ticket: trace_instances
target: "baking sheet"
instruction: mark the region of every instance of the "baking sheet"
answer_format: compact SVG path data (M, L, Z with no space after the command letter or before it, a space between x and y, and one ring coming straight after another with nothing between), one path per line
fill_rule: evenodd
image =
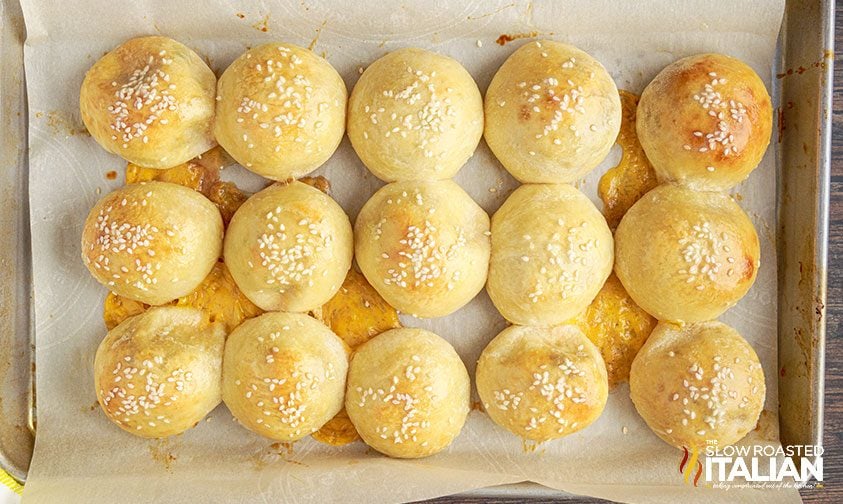
M530 480L574 493L634 502L717 501L798 502L797 492L735 491L721 492L685 486L677 468L682 454L659 441L635 414L625 385L613 391L602 419L584 431L533 450L492 424L483 412L473 411L459 439L444 453L419 461L397 461L377 455L359 443L338 449L307 439L286 448L241 429L222 405L201 426L171 440L149 441L129 436L107 422L96 405L92 375L93 352L105 333L100 307L105 290L90 278L79 259L79 238L84 218L100 194L121 184L104 177L109 170L121 173L125 163L100 149L84 131L78 113L78 90L85 71L100 55L131 36L161 33L171 36L198 50L218 73L247 47L278 39L309 46L329 59L352 88L360 69L389 50L407 46L431 48L461 60L484 91L495 70L522 40L501 47L494 42L501 34L532 34L577 44L603 62L621 88L639 92L660 68L680 57L700 52L724 52L746 60L770 86L771 67L783 5L783 0L669 2L541 1L404 2L393 0L348 5L338 0L260 2L246 5L222 1L67 2L50 6L27 0L23 4L28 36L25 51L30 120L30 188L34 278L39 429L24 499L38 502L139 502L157 498L171 502L248 502L401 501L433 497L490 485ZM723 317L753 343L767 374L767 400L761 428L748 442L777 442L775 215L775 169L771 151L759 168L735 190L758 229L762 248L762 267L751 293ZM457 314L439 320L403 320L407 325L427 327L452 342L472 373L481 348L506 325L483 293ZM335 196L352 218L380 182L365 169L345 140L336 155L318 172L331 180ZM455 179L491 214L516 185L482 143L479 150ZM600 175L617 159L617 152L581 184L587 195L597 202L595 186Z
M0 244L0 336L0 467L16 479L25 479L32 453L34 438L27 428L27 414L29 410L31 381L30 368L30 303L31 278L28 204L26 176L27 130L23 68L24 25L19 3L6 0L0 0L0 108L0 138L3 144L0 153L0 235L6 238Z

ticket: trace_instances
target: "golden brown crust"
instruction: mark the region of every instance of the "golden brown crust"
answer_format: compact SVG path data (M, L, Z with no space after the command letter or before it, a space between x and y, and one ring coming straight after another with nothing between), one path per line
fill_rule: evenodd
M386 181L421 179L434 180L452 178L472 155L483 133L483 108L482 97L471 75L455 60L436 53L414 48L406 48L391 52L372 63L361 76L354 88L349 99L348 136L357 154L368 168L379 178Z
M677 182L695 189L720 190L729 189L746 178L758 165L769 144L772 128L772 102L763 83L753 70L738 59L719 54L701 54L682 59L669 65L658 74L642 93L638 109L637 131L641 143L660 180Z
M436 317L448 315L468 303L483 287L486 280L490 250L488 215L456 184L449 180L435 181L407 181L388 184L373 195L360 211L355 224L355 245L356 259L361 270L373 287L392 305L402 312L422 317Z
M217 140L236 161L251 171L268 178L281 181L306 175L325 162L337 148L344 134L347 93L344 82L336 71L327 61L308 50L291 44L271 43L251 49L235 60L219 79L217 113L214 131Z
M366 444L384 454L399 458L416 458L428 456L445 449L459 433L469 412L470 381L466 369L453 347L443 339L431 332L420 329L403 328L386 331L360 346L352 357L349 370L345 404L349 417Z
M330 329L307 315L277 312L272 312L246 321L231 333L226 343L222 374L222 397L226 405L238 421L249 430L269 438L284 441L294 441L313 433L339 412L342 406L348 364L346 347Z
M487 290L495 306L507 320L518 324L543 326L563 323L583 311L594 298L611 272L614 252L611 233L603 217L586 196L571 186L564 184L526 184L515 190L492 218L492 249Z
M80 107L82 119L93 138L105 149L139 166L150 168L169 168L188 161L213 147L215 143L211 130L214 117L216 77L204 61L192 50L180 43L167 37L151 36L128 40L98 60L86 74L80 93Z
M147 182L123 187L103 197L91 210L86 220L82 237L82 260L96 280L121 296L153 305L163 304L190 293L201 283L217 262L222 248L223 223L218 210L210 201L197 192L179 185L163 182Z
M662 185L649 192L630 209L620 223L615 234L616 254L615 271L629 294L637 304L659 320L678 322L696 322L714 319L740 300L754 283L760 263L759 240L752 222L730 196L716 192L701 192L671 185Z
M493 77L485 96L485 139L496 157L515 178L524 183L571 183L584 176L601 162L614 144L621 123L621 106L617 88L605 68L586 53L572 46L552 41L543 40L525 44L512 54Z
M178 434L192 427L219 404L221 368L225 331L220 324L205 324L201 312L190 308L158 307L129 318L110 331L98 347L94 364L95 389L99 403L109 420L128 432L142 437L159 438Z
M601 415L608 397L608 383L605 365L598 350L576 326L566 325L547 328L510 326L493 339L481 354L476 371L477 389L486 411L494 422L522 438L541 442L566 436L587 427Z
M716 321L681 326L660 322L633 362L630 377L630 395L636 409L654 433L667 443L679 448L703 448L712 441L719 447L736 443L755 427L764 405L766 388L763 369L752 347L733 328Z
M267 311L305 312L314 309L328 301L339 289L351 265L353 249L351 224L343 210L331 197L308 185L295 181L288 184L275 184L255 194L242 204L231 220L226 234L224 248L225 261L240 290L256 305Z

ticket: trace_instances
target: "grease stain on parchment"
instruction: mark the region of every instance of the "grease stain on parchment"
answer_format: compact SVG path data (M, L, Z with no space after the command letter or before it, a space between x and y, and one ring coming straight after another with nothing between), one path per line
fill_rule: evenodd
M313 51L319 39L321 34L327 23L327 19L322 22L320 26L315 29L315 36L308 45L306 49Z
M269 31L269 27L270 13L266 13L258 22L252 24L252 27L257 30L265 33Z
M275 442L264 448L260 449L255 455L253 459L253 465L254 469L259 470L276 463L281 462L293 464L305 467L309 467L309 465L292 458L294 454L294 442Z
M259 17L257 21L251 23L251 27L258 31L265 33L269 32L270 30L269 24L270 20L270 13L266 13L266 14ZM238 19L246 21L248 17L246 13L242 12L235 12L234 16L235 15Z
M510 42L520 39L529 38L534 38L538 36L540 32L534 31L529 32L518 33L508 34L501 34L495 41L496 44L503 46ZM550 32L549 35L553 35Z
M64 112L59 110L45 112L35 112L35 119L44 119L47 126L54 135L60 135L66 137L80 135L91 136L85 126Z
M177 442L172 438L164 438L160 439L152 440L148 443L148 448L151 458L162 465L166 471L171 472L173 464L177 461L177 457L174 453L175 449L178 448Z

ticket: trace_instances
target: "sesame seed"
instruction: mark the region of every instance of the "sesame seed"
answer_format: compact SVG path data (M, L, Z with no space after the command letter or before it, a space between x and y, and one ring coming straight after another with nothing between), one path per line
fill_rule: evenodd
M452 257L467 244L463 230L459 230L456 241L446 246L437 242L438 228L430 221L426 219L420 225L412 224L407 227L403 237L397 241L402 248L393 255L399 261L386 271L386 276L383 280L384 285L392 285L403 288L433 287L438 279L447 280L450 275L451 280L459 280L459 271L449 272L448 266ZM417 202L420 195L413 195Z
M122 144L123 148L128 148L128 144L139 137L143 143L148 143L149 139L145 133L148 128L168 112L177 112L179 107L176 98L169 92L174 88L168 84L170 77L165 69L173 60L150 55L145 61L144 66L134 69L124 83L112 81L111 86L116 89L113 102L106 108L112 118L109 126Z
M259 264L268 274L265 280L266 284L275 286L282 291L293 285L312 285L312 278L317 272L320 262L318 258L320 253L331 249L333 245L333 236L321 221L312 222L306 218L298 219L294 225L286 226L280 220L291 218L290 214L284 212L283 208L277 207L268 213L265 219L265 231L257 240L258 253L261 260Z
M692 132L695 142L703 144L696 149L701 153L721 151L726 156L739 153L739 148L734 142L734 136L733 127L742 124L747 115L746 107L739 101L725 98L717 88L726 83L726 78L717 78L716 72L710 72L709 76L714 78L709 82L704 84L701 91L692 95L692 99L699 104L702 109L707 111L707 117L712 116L714 125L707 131L697 130ZM710 172L715 170L710 166L706 168ZM690 145L685 145L686 150L691 150Z
M691 225L690 233L679 240L680 252L688 267L677 272L686 277L686 283L693 284L696 290L705 290L705 284L700 282L704 280L716 281L717 275L720 271L722 266L719 251L725 247L725 252L729 252L727 245L723 245L725 233L717 234L712 228L711 223L704 222Z
M544 403L533 400L533 406L529 406L529 411L531 415L524 428L528 431L538 429L551 421L558 433L575 430L577 422L569 422L561 413L572 405L584 403L587 399L586 390L578 385L577 380L586 375L585 371L581 370L567 357L563 362L553 367L543 363L532 374L533 379L530 385L523 390L515 390L505 389L493 391L494 402L486 406L487 410L492 407L502 410L518 410L526 393L536 393L544 399Z
M451 96L455 90L447 86L444 90L437 86L436 73L407 67L406 72L414 79L411 83L395 89L389 88L381 90L378 96L380 100L364 107L364 112L368 114L372 124L387 123L383 137L387 138L394 137L405 138L413 132L419 139L414 145L425 158L432 158L438 154L432 148L438 143L440 134L451 128L450 117L456 117L457 111L452 105ZM384 105L391 100L405 106L410 105L417 112L400 115L394 112L387 114Z

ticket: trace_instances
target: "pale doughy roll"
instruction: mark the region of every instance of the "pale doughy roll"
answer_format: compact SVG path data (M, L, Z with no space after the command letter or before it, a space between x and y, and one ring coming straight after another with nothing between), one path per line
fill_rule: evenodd
M595 297L613 269L613 238L604 218L587 197L571 186L562 184L533 185L529 184L520 187L512 193L492 218L492 249L487 290L495 306L507 320L517 324L542 326L559 324L568 320L584 310Z
M295 181L289 184L275 184L250 197L237 211L231 220L225 237L224 252L226 264L240 290L255 304L266 311L304 312L317 308L329 300L339 289L351 265L353 250L352 229L348 218L342 209L330 196L306 184Z
M94 139L105 149L139 166L150 168L169 168L186 162L216 145L212 133L215 104L216 77L201 57L188 47L167 37L151 36L128 40L98 60L86 74L80 92L80 109L83 122Z
M470 381L466 368L451 345L436 334L420 329L403 328L390 330L379 335L360 346L352 357L349 369L345 406L350 419L366 444L378 451L392 457L403 458L416 458L428 456L444 450L460 432L469 412Z
M95 388L99 404L109 419L127 432L147 438L160 438L178 434L194 426L221 402L221 369L225 331L221 324L206 325L200 311L192 308L158 307L127 319L109 332L97 349L94 365Z
M342 409L348 365L347 351L342 341L327 326L304 314L273 312L248 320L236 328L229 336L225 346L222 377L222 397L226 405L237 420L246 428L265 437L282 441L295 441L316 431Z
M201 283L218 261L222 249L223 223L218 208L200 193L176 184L161 182L146 182L122 187L103 197L91 210L84 224L81 247L83 262L96 280L119 295L151 305L160 305L190 293Z
M506 60L491 81L485 96L485 139L495 156L514 177L523 183L571 183L585 176L607 156L619 132L621 120L621 102L615 83L602 65L586 53L572 46L552 41L543 40L524 44Z
M505 329L488 344L478 360L476 371L477 389L486 412L495 423L522 438L541 442L563 437L587 427L600 416L606 404L608 395L608 379L605 365L598 349L576 326L565 325L547 328L512 326Z
M630 376L630 394L637 411L656 435L666 442L678 448L704 448L712 442L719 447L734 444L755 428L764 405L766 392L764 371L752 347L732 328L720 322L714 321L687 325L682 327L664 322L659 323L633 361Z
M486 280L490 252L488 215L453 181L407 181L388 184L373 195L360 211L355 224L355 256L362 273L385 300L400 311L421 317L438 317L448 315L468 303L482 288Z
M269 43L249 50L233 62L219 79L217 113L214 130L217 141L239 163L251 171L268 178L281 181L302 176L314 170L330 158L340 143L345 129L347 91L344 83L338 73L327 61L308 50L291 44Z
M476 84L470 74L456 61L446 56L420 49L407 48L393 51L375 61L365 70L352 91L349 101L348 136L357 154L368 168L379 178L386 181L417 179L444 179L453 177L472 155L483 133L483 101Z
M730 196L716 192L700 192L671 185L662 185L652 190L633 205L623 218L615 233L616 255L615 270L624 287L637 304L659 320L678 322L697 322L715 319L742 298L754 283L760 263L760 247L757 233L750 219Z
M726 190L744 180L759 164L770 142L772 127L772 105L770 97L760 77L747 65L738 59L719 54L701 54L681 59L669 65L658 74L642 93L637 111L637 135L649 160L661 181L674 181L698 190Z

